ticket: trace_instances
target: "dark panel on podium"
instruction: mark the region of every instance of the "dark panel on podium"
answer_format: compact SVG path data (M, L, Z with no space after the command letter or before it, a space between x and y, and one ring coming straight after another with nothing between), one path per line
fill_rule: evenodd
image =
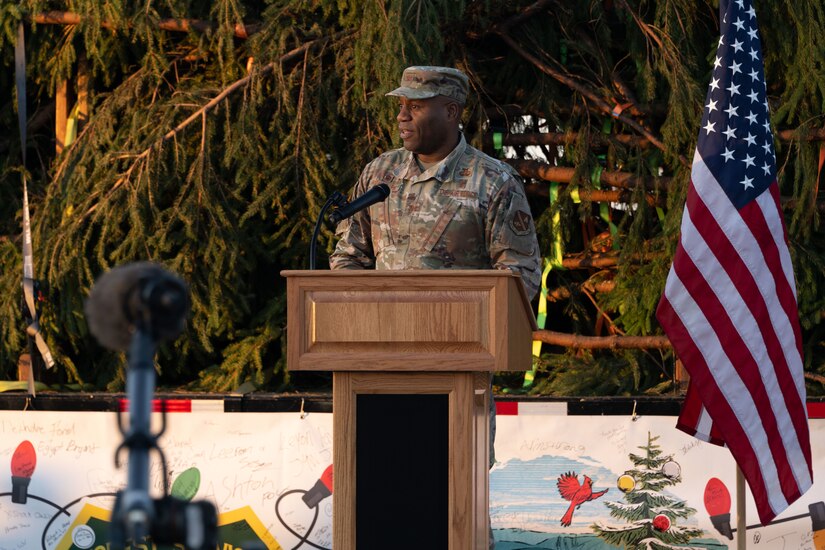
M448 549L448 511L449 403L447 394L358 394L357 399L356 446L356 546L358 550L414 549L443 550Z

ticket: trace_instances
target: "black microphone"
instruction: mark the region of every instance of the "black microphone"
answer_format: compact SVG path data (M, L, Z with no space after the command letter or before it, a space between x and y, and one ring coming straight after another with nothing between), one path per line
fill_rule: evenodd
M85 304L85 312L90 331L104 347L115 350L128 350L134 333L137 328L149 331L156 340L174 339L182 330L189 307L188 289L183 281L158 264L149 262L137 262L113 268L97 280Z
M383 183L372 187L362 195L341 207L333 211L330 215L330 220L336 223L342 220L350 217L356 213L378 202L385 200L390 195L390 187Z

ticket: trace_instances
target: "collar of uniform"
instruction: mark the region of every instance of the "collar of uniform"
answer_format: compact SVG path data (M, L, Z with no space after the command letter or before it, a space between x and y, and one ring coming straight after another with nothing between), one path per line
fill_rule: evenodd
M442 182L452 177L454 171L467 146L463 133L459 133L459 142L450 154L437 164L422 172L412 152L408 152L408 156L406 160L403 178L412 180L415 183L433 178Z

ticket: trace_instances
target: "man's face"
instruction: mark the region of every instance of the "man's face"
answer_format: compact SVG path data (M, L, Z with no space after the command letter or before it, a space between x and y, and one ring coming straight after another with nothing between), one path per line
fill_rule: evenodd
M405 149L417 154L426 162L441 160L455 147L457 139L457 120L459 109L455 102L442 96L437 96L429 99L409 99L405 97L399 97L399 112L397 116L399 131Z

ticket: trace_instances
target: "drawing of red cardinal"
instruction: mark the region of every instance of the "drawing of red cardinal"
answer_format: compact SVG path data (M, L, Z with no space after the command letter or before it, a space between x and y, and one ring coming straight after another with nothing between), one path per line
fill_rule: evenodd
M557 485L560 495L566 500L571 502L566 512L561 519L561 525L565 527L571 525L574 510L578 508L585 502L594 500L604 495L609 489L597 492L592 492L592 479L585 475L583 477L583 483L579 483L576 472L568 472L563 474L558 478Z

